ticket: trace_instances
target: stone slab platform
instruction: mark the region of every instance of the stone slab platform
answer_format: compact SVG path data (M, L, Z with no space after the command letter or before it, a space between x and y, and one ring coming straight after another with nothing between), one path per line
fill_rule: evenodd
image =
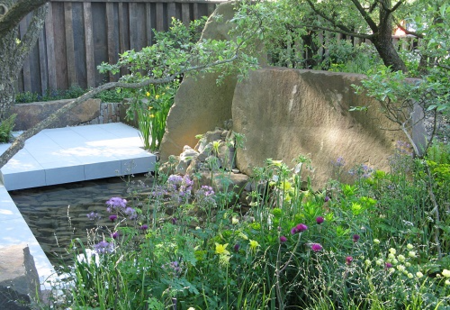
M13 190L52 185L138 173L143 173L153 170L156 160L156 156L142 149L143 144L138 130L122 123L109 123L111 124L92 125L51 129L44 130L25 142L25 147L16 154L1 170L1 179L6 189ZM10 144L0 144L0 153L4 153Z

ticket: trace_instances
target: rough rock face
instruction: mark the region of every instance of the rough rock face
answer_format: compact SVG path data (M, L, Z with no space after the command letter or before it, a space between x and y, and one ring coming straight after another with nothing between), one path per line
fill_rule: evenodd
M64 100L52 101L41 103L18 104L13 106L11 112L17 114L14 130L26 130L34 126L70 101L72 99ZM62 116L51 128L56 128L77 125L81 123L86 123L98 117L100 113L101 99L89 99L72 110Z
M34 299L39 296L40 290L39 277L35 266L33 257L30 253L29 248L23 245L15 245L0 249L0 309L29 309L26 305L31 301L30 297Z
M171 109L168 116L166 126L166 132L162 141L160 149L160 157L162 161L166 161L170 155L177 155L181 153L184 146L187 145L193 147L196 143L195 135L202 134L217 127L222 126L225 121L231 118L231 104L235 87L237 80L236 76L229 76L219 85L216 83L219 73L208 73L194 78L189 76L183 80L176 95L174 104ZM231 29L232 25L226 22L232 19L234 15L233 4L230 2L219 5L208 20L202 33L201 39L229 40L228 31ZM220 21L215 20L217 16L221 16Z
M396 131L387 131L380 128L393 128L392 124L380 112L377 103L362 95L355 94L350 84L359 83L363 75L335 73L320 71L298 70L279 68L265 68L250 73L249 77L236 86L232 106L233 130L246 136L245 148L237 151L237 167L244 173L252 175L252 167L262 166L266 158L281 160L292 166L292 160L300 155L309 155L314 166L313 187L322 187L332 176L333 164L339 156L346 161L346 167L351 168L359 164L365 164L378 169L388 169L388 156L393 152L395 144L398 140L406 141L404 133ZM359 106L370 104L371 108L366 112L349 112L350 106Z

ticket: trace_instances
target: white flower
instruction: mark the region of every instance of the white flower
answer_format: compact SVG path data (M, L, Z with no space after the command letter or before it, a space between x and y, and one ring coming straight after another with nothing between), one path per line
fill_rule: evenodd
M372 241L376 244L379 244L380 242L380 240L379 239L375 239Z
M418 278L422 278L424 276L422 272L421 273L420 271L416 273L416 275Z
M407 249L412 250L414 247L412 244L407 244Z
M412 279L413 277L414 276L410 273L407 274L407 275L409 279Z
M397 267L398 271L402 272L405 271L405 266L403 265L398 265Z
M411 265L411 263L407 262L405 264L406 267L410 267Z
M404 262L405 260L405 256L401 255L397 255L399 256L397 257L400 262Z
M450 280L447 279L445 282L445 285L450 285Z
M394 255L396 254L396 249L392 248L391 249L390 247L389 252Z
M368 258L367 260L366 258L365 263L367 266L371 265L371 262Z
M380 266L383 265L383 260L382 259L378 259L376 262L376 264Z
M388 255L389 260L390 259L391 260L395 259L395 254L391 253Z
M447 278L450 278L450 270L445 269L442 271L442 275Z
M411 251L408 253L409 257L413 257L412 258L416 257L416 251Z
M233 217L232 220L232 224L235 225L239 223L239 219L235 217Z
M195 308L194 307L190 307L186 310L195 310Z

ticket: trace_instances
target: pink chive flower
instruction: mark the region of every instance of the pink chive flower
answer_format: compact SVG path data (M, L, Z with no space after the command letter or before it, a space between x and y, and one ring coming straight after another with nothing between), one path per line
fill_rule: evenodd
M391 263L387 262L386 261L385 266L386 269L393 268L393 265Z
M315 243L311 245L311 249L315 252L318 252L322 250L323 248L320 244L316 243Z
M354 234L353 237L353 242L359 242L357 241L361 238L360 237L358 234Z
M287 240L287 238L285 236L281 236L279 239L281 243L285 243Z
M351 256L347 256L346 259L346 264L349 265L352 263L353 259L353 257Z
M144 231L148 229L148 225L145 224L141 226L140 227L139 229Z
M324 222L324 218L320 216L316 218L316 223L318 224L322 224Z

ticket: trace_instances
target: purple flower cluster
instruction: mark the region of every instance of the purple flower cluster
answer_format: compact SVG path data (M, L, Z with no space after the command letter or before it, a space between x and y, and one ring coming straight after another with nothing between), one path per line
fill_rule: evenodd
M107 212L111 213L115 213L109 216L109 221L114 222L118 217L117 213L121 213L126 217L131 220L133 220L137 218L137 213L135 209L131 207L127 207L127 200L123 198L119 197L112 197L106 202L107 208Z
M317 243L313 243L312 245L311 243L311 247L312 251L317 252L321 251L322 249L323 251L323 247L319 244Z
M182 177L178 175L171 175L168 179L167 183L169 191L175 192L171 199L179 200L177 201L180 202L189 199L191 195L192 191L192 187L194 182L190 179L188 175L186 175Z
M168 193L168 192L165 187L160 185L155 185L157 186L154 186L153 190L150 195L154 198L161 198L167 195Z
M197 203L209 205L214 205L215 203L215 193L212 187L204 185L200 189L196 191L195 196Z
M109 243L106 241L101 241L95 245L94 246L95 251L99 254L113 253L114 247L113 243Z
M89 220L91 220L96 221L101 219L101 216L96 212L90 212L92 213L88 213L87 216Z
M294 234L303 232L307 230L309 228L304 224L299 224L295 226L291 229L291 234L294 235Z
M345 166L345 159L344 161L343 156L342 158L341 156L337 158L335 162L332 162L333 166L340 168L341 167Z
M162 269L168 270L171 275L174 276L178 276L181 274L182 270L182 269L178 261L174 261L167 264L163 265L162 264Z

